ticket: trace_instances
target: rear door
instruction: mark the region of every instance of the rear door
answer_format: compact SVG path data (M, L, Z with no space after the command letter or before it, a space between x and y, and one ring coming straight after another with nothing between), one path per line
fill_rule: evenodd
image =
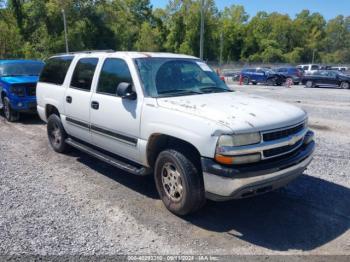
M94 77L97 64L99 59L94 57L87 57L81 58L77 61L73 74L71 78L70 85L66 90L64 101L65 105L65 111L66 117L65 119L67 132L71 135L87 142L91 142L90 123L90 105L92 93L91 88Z

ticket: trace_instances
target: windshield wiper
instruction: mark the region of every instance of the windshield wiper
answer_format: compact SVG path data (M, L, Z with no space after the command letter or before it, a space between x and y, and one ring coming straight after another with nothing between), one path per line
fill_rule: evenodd
M206 87L200 88L200 91L207 93L210 92L233 92L230 90L214 86L210 86Z
M159 93L159 95L172 94L176 94L174 95L181 94L202 94L202 92L192 90L182 89L172 89L174 90L170 90L164 91Z

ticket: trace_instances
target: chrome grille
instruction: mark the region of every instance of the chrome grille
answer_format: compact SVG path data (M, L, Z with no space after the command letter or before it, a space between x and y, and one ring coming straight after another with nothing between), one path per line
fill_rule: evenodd
M293 135L299 132L305 128L305 123L303 123L296 126L289 128L281 130L269 132L263 134L263 140L266 141L271 141L280 139L285 138L289 136Z
M263 153L265 158L275 157L283 154L287 154L287 153L291 152L296 149L303 144L303 139L301 139L298 141L293 145L289 145L275 148L267 150L264 150Z

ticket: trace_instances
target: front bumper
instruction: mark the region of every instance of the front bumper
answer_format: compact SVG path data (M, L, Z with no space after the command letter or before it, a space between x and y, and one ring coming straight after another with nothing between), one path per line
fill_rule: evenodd
M308 144L305 144L296 151L286 156L276 159L268 161L263 161L259 163L233 167L221 165L211 159L205 158L201 158L202 165L204 184L206 192L207 198L218 201L223 200L244 198L268 192L274 190L287 184L297 177L300 176L310 163L312 159L315 148L315 142L313 141Z
M16 111L19 112L36 112L37 105L36 98L35 96L31 97L16 97L14 96L10 98L11 104L11 108Z

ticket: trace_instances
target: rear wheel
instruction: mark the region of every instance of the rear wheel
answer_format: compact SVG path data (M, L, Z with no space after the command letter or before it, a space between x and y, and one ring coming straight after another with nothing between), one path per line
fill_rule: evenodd
M340 87L343 89L349 89L350 88L350 84L349 83L344 81L345 82L341 82Z
M202 207L205 202L205 196L203 180L198 167L185 154L173 149L169 149L161 152L158 157L155 166L155 180L157 189L161 199L168 210L178 215L186 215L195 211Z
M18 120L20 116L19 112L14 111L11 107L11 105L9 99L6 97L4 97L3 102L3 109L5 117L9 122L13 122Z
M56 114L52 114L48 119L47 128L47 132L49 141L51 146L54 150L55 151L59 153L63 153L67 151L69 149L69 145L65 142L68 136L66 132L65 131L60 118Z
M306 87L309 88L313 88L315 86L313 82L314 81L308 80L305 84Z

